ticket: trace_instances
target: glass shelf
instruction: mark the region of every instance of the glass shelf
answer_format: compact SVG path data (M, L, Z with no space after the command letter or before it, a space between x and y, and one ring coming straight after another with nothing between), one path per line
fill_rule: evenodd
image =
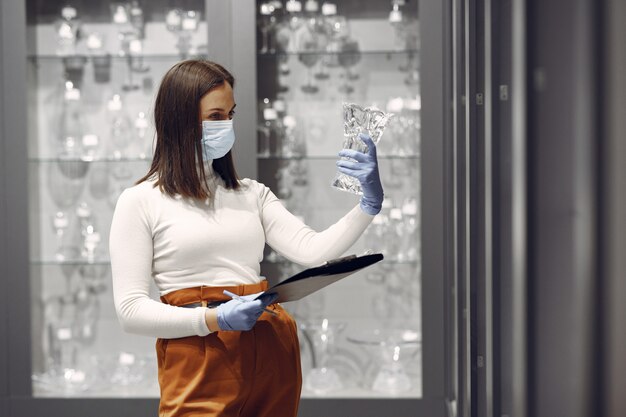
M337 160L338 156L334 155L317 155L313 156L259 156L256 158L260 161L281 161L302 160L306 160L313 161L317 160L322 161L332 161ZM377 159L382 160L416 160L421 157L418 155L377 155Z
M419 263L417 260L407 261L401 261L390 259L384 259L378 266L394 265L398 265L415 266ZM264 260L260 263L267 265L274 265L293 264L292 262L287 260L281 261L274 261ZM301 269L305 269L302 266Z
M34 259L30 261L30 265L43 266L55 266L78 265L96 265L105 266L110 264L109 259L98 259L91 262L82 260L59 261L48 259ZM413 266L418 264L418 261L400 261L389 259L390 260L385 260L383 265L400 265ZM284 261L272 261L264 260L260 263L267 265L276 265L291 264L292 262L286 260Z
M379 56L378 55L396 56L413 55L419 54L419 49L405 49L403 50L364 50L344 52L330 52L322 50L316 51L296 52L298 51L290 52L258 52L257 55L260 58L281 57L315 55L331 56L348 55Z
M111 262L107 259L97 259L93 261L80 260L76 260L60 261L48 259L32 259L30 262L31 265L36 266L76 266L87 265L104 266L108 266Z
M28 61L34 63L41 62L52 63L57 62L61 63L64 59L79 58L85 58L87 62L91 61L95 58L104 58L106 55L95 56L91 55L80 55L82 54L64 56L47 54L30 54L26 56ZM147 61L152 62L160 62L167 61L165 62L177 61L181 59L180 54L150 54L127 56L129 55L123 56L111 54L110 56L113 62L125 62L130 58L142 58ZM197 58L207 58L205 55L198 55Z
M64 158L42 157L29 157L27 162L36 164L39 163L140 163L145 162L150 163L152 158L126 157L122 158L106 157L84 158Z

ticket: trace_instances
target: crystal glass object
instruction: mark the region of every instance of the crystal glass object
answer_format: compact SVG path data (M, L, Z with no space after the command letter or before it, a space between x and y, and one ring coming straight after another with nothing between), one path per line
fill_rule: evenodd
M183 10L176 8L167 11L165 19L167 30L174 34L178 38L176 46L181 59L187 59L191 55L193 55L192 35L198 28L200 23L201 13L194 10Z
M363 107L353 103L343 103L344 130L344 149L352 149L363 152L367 152L368 148L358 137L359 133L367 133L376 145L381 137L388 122L393 114L384 112L374 107ZM363 193L359 182L356 178L348 176L342 173L337 173L332 186L340 190L354 193L360 195Z
M344 384L338 372L330 365L330 360L335 352L337 339L339 335L345 328L345 323L330 323L328 319L324 318L321 322L310 322L302 324L301 327L305 334L306 338L312 344L312 363L313 367L304 378L304 387L316 394L321 395L344 388Z
M364 381L368 388L374 391L395 395L406 392L414 388L413 380L417 376L414 371L419 371L415 368L410 367L416 363L415 358L420 352L421 341L419 333L409 329L375 329L366 331L353 332L347 336L347 340L368 350L372 358L369 375Z
M76 45L81 24L80 20L77 17L77 12L76 8L69 6L64 6L61 11L61 18L56 21L55 30L57 45L56 53L60 56L66 56L76 54Z

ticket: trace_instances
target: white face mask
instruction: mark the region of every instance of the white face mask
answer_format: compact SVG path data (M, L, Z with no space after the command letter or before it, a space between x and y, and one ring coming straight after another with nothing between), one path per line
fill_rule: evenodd
M202 121L202 135L203 159L204 161L218 159L226 155L231 149L234 143L235 139L234 129L232 120L225 120L221 121Z

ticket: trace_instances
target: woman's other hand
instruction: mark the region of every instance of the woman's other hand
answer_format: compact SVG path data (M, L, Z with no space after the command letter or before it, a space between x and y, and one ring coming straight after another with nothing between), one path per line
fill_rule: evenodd
M278 296L277 294L268 294L258 293L239 297L241 299L234 299L220 305L216 308L217 314L217 320L220 330L237 331L247 331L251 329L263 312L266 307L274 302ZM262 294L260 299L255 298Z

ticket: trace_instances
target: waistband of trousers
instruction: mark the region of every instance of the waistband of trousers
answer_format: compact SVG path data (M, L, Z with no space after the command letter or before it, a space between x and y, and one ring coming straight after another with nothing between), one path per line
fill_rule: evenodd
M214 302L218 302L229 301L231 298L223 293L224 290L227 290L238 295L248 295L258 293L264 291L268 288L268 284L265 280L255 284L250 284L231 286L201 286L182 289L171 292L160 297L163 303L176 306L182 306L199 303L205 305Z

